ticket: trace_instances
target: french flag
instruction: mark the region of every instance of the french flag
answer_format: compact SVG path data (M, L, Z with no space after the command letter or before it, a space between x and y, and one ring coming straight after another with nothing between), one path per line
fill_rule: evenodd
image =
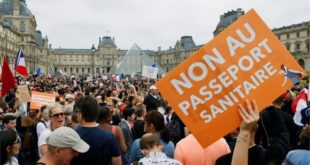
M300 126L303 126L303 123L301 122L302 118L302 110L308 107L307 103L308 97L308 91L305 87L304 89L302 89L297 97L292 103L292 109L295 113L293 119L295 123L296 124Z
M23 53L22 48L20 48L17 54L15 61L15 67L14 67L17 73L18 72L20 74L24 76L28 76L27 68L26 65L25 58Z

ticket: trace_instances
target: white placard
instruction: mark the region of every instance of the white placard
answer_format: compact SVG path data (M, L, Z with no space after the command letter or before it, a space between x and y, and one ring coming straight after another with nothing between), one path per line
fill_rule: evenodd
M149 66L143 66L142 76L149 78L156 79L157 77L158 72L158 68L153 67Z

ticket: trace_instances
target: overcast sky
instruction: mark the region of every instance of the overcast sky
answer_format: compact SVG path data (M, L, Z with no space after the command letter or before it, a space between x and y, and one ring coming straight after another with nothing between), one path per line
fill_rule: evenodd
M37 23L37 29L42 31L43 36L47 35L53 48L90 48L92 44L98 45L99 38L107 35L115 38L116 45L121 49L129 49L135 42L143 49L155 50L160 46L164 49L174 46L176 41L180 39L182 35L191 35L197 45L206 43L213 38L213 32L219 20L220 15L230 10L240 8L247 11L253 7L267 24L271 28L280 27L303 22L310 20L310 0L258 0L254 1L234 0L26 0L27 5L36 19Z

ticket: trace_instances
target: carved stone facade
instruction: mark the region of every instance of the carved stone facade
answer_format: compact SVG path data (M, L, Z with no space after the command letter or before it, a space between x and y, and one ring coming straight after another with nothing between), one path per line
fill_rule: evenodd
M310 72L310 21L306 21L308 22L303 22L298 24L294 24L289 26L284 26L280 28L276 28L272 31L277 35L279 39L285 46L294 56L298 62L308 73L309 76Z
M35 18L32 14L27 7L25 0L4 0L0 2L0 24L2 25L0 29L1 50L1 57L7 55L11 67L14 62L18 49L22 46L25 57L27 67L29 73L33 73L40 66L42 73L46 73L49 67L53 66L52 65L51 55L49 50L47 37L43 38L41 33L42 32L36 29L37 25Z
M91 49L53 49L52 53L53 55L53 59L55 71L58 69L64 69L62 70L69 74L80 75L92 74L90 75L100 75L105 74L110 72L114 65L118 63L126 52L122 50L118 50L115 44L114 39L108 36L104 36L106 37L99 38L99 43L97 48L93 45Z

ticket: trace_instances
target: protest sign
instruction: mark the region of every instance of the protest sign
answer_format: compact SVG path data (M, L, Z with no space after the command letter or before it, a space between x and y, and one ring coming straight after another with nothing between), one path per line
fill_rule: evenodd
M254 10L251 10L243 16L203 47L195 52L187 59L173 70L167 74L156 84L162 94L168 101L178 115L194 135L203 147L206 147L225 135L239 126L242 120L237 111L237 105L241 104L245 106L244 99L250 100L255 99L258 106L261 110L272 103L276 98L288 89L302 77L305 73L292 56Z
M32 92L31 98L30 109L37 109L37 110L41 108L41 106L46 105L52 104L55 103L55 99L57 95L57 94L46 93L42 92Z
M142 75L143 76L148 78L155 79L157 78L158 70L159 69L154 67L148 66L143 66Z
M17 90L19 93L20 98L22 102L29 102L31 99L30 92L27 85L19 85L17 88Z

